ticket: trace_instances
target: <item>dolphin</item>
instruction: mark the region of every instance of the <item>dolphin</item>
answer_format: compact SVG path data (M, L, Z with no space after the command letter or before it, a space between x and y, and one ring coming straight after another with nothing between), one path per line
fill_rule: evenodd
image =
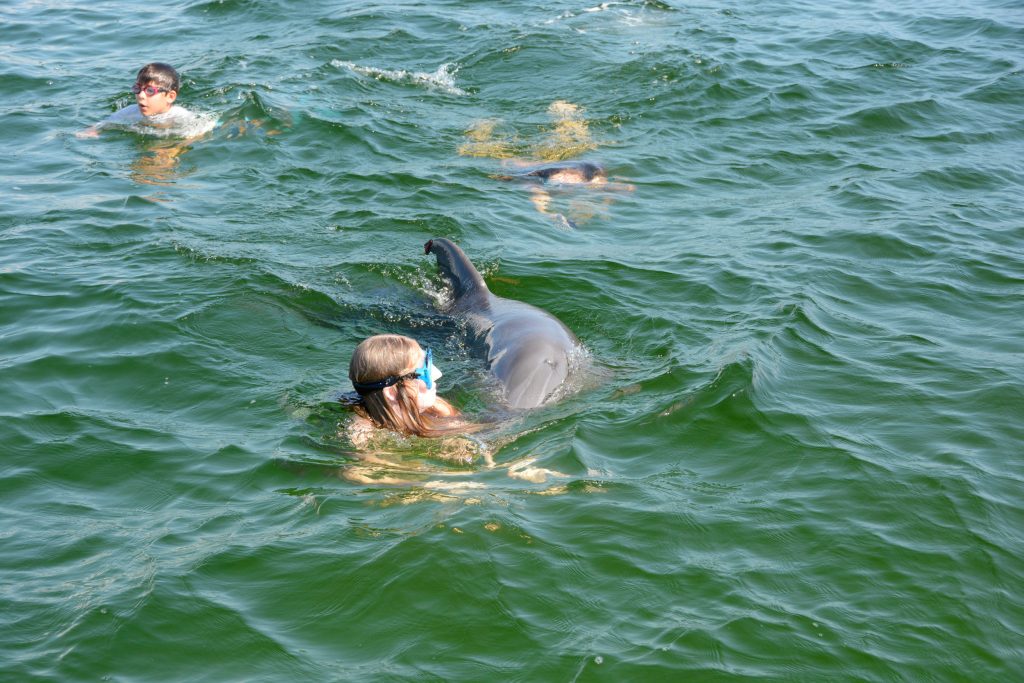
M455 299L446 312L464 319L472 338L486 347L487 366L503 386L505 400L513 409L528 409L540 406L552 400L568 376L571 354L579 343L575 335L559 320L545 311L523 302L499 297L491 293L479 272L461 249L449 239L435 238L425 243L425 254L436 255L439 272L450 282Z

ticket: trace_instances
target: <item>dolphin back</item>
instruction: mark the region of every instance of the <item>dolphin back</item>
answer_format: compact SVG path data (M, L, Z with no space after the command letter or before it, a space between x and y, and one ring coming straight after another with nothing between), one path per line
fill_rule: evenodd
M483 278L461 248L449 240L442 238L436 238L428 241L424 246L425 254L435 254L437 261L438 267L443 276L451 283L457 304L467 298L486 298L489 291Z
M535 408L559 396L557 391L569 375L571 356L577 342L575 335L562 323L549 313L524 302L496 296L490 293L482 277L461 249L449 240L438 237L425 243L425 254L435 254L440 272L451 282L455 295L454 310L467 321L474 342L485 345L488 368L503 385L506 400L511 407L517 409Z
M489 362L492 373L501 380L504 387L506 400L513 409L529 409L543 405L555 396L557 391L568 377L570 369L570 355L576 337L555 319L536 318L536 328L510 329L499 325L492 328L489 338Z

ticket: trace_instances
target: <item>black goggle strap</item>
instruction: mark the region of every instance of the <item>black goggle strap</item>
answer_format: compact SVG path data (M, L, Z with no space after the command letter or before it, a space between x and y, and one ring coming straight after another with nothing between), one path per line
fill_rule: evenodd
M390 376L378 381L365 383L352 381L352 385L361 396L375 391L380 391L387 387L395 385L401 380L416 377L416 372L401 376Z

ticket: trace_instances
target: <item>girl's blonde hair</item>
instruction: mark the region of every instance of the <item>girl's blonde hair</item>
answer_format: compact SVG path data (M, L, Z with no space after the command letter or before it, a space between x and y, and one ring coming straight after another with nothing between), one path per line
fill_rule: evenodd
M455 425L445 426L435 417L427 413L421 413L418 406L418 389L412 382L414 376L406 374L411 366L415 364L420 347L416 341L403 335L383 334L367 338L355 348L350 362L349 376L361 397L356 411L373 422L376 427L390 429L404 434L425 437L441 436L457 430ZM364 390L360 385L379 383L393 378L396 391L396 402L388 401L382 388Z

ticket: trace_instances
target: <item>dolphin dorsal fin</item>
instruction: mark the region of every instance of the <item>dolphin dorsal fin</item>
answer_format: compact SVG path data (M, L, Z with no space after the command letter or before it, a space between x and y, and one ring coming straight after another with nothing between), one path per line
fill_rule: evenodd
M468 297L486 296L489 292L483 278L470 260L458 246L446 238L435 238L427 242L424 246L425 255L433 253L436 257L439 271L451 282L457 303Z

